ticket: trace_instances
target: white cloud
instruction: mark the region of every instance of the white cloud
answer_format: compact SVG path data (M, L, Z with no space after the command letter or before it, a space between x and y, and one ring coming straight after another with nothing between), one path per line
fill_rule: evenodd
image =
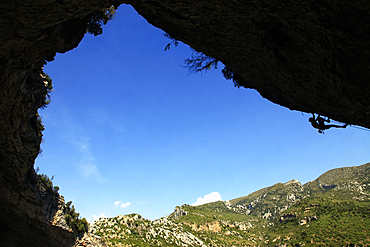
M95 158L91 151L90 146L90 139L88 138L80 138L78 141L76 136L72 143L75 145L77 152L79 150L81 159L78 165L79 168L82 174L86 177L93 177L101 183L103 183L103 179L97 167Z
M132 204L132 202L128 202L124 203L124 202L121 203L120 201L116 201L115 203L114 201L114 206L117 207L120 205L121 208L125 208Z
M92 215L93 218L91 222L90 218L88 221L91 223L93 223L95 221L100 219L101 218L106 218L110 216L108 216L103 213L102 213L100 214L98 215L100 216Z
M121 204L121 208L129 207L128 206L132 203L130 202L126 202L128 203L123 203Z
M116 116L108 111L102 108L90 108L88 111L91 120L95 122L102 125L105 125L108 129L116 131L120 133L124 132L125 128L124 127L120 121L118 121Z
M73 116L69 112L68 108L62 108L61 119L59 123L63 129L65 139L74 147L76 154L79 158L79 161L75 162L78 164L76 164L83 176L96 179L98 182L103 183L105 179L102 176L99 171L95 157L91 151L90 145L91 141L91 138L86 137L83 130L76 121L73 120Z
M206 195L202 198L203 197L198 197L198 198L196 202L191 204L191 206L197 206L202 205L208 203L219 201L223 200L221 198L221 197L220 193L216 192L212 192L212 193Z

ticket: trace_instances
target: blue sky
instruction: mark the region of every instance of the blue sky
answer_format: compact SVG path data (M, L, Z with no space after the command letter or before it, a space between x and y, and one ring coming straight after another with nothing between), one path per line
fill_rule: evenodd
M234 87L232 82L224 79L220 70L211 70L203 75L197 74L188 75L188 71L182 67L185 58L190 57L191 51L188 46L182 44L165 52L164 48L169 41L161 30L150 25L129 6L123 5L118 10L116 18L105 26L102 36L86 35L79 47L65 54L57 54L55 61L46 65L45 70L53 79L54 89L50 106L40 112L46 127L42 144L43 154L37 158L35 166L40 168L39 172L55 176L53 181L67 201L72 200L77 210L90 221L100 216L114 216L122 214L137 213L151 220L171 214L176 205L200 203L200 199L216 199L229 200L246 195L267 186L296 179L303 183L313 180L326 171L339 167L361 165L370 161L369 153L370 132L353 128L329 130L322 136L308 122L309 115L278 106L264 99L254 90Z

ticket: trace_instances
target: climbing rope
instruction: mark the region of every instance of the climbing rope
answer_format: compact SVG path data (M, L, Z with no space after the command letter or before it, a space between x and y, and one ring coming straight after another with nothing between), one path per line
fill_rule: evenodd
M347 125L350 127L362 130L369 131L370 131L370 129L368 129L364 127L359 126ZM334 120L330 119L330 121L338 124L342 124L344 123Z
M365 127L355 126L349 125L349 126L354 128L363 130L368 131L370 131L370 129L364 128Z
M350 127L362 130L369 131L370 131L370 129L363 127L359 126L347 125ZM334 120L330 119L330 122L333 122L339 124L344 124L344 123ZM303 117L304 115L303 111L302 113L301 111L302 115Z

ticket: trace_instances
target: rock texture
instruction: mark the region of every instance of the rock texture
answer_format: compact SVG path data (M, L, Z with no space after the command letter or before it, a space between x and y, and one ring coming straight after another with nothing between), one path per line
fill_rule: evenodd
M370 164L365 164L361 166L335 169L325 173L315 180L302 185L296 180L278 184L257 191L247 196L228 201L221 201L195 206L186 205L177 206L171 215L153 221L147 220L136 214L117 216L113 218L101 218L92 225L91 232L106 240L107 246L205 246L209 247L254 246L303 246L302 237L302 232L306 232L308 237L305 242L312 246L322 246L324 241L335 246L347 246L349 242L358 245L368 246L370 243L367 232L369 221ZM328 184L329 182L338 186L323 188L320 184ZM307 196L302 199L302 191ZM356 236L363 230L363 234ZM187 212L185 215L178 212Z
M369 81L370 57L370 15L370 1L328 0L321 1L291 0L286 1L252 0L247 2L239 0L231 1L216 0L212 1L172 0L150 1L129 1L149 22L165 30L174 37L180 39L194 48L220 60L235 70L242 81L242 86L256 89L266 98L273 102L292 109L307 112L316 112L342 122L370 127L370 107L368 102L370 91Z
M45 58L51 59L56 52L65 52L76 47L85 34L87 15L112 4L129 3L152 24L166 31L172 36L213 57L235 70L243 87L257 89L264 98L293 110L319 113L339 121L370 128L370 86L368 82L370 78L370 1L328 0L311 0L287 1L253 0L248 1L236 0L129 0L125 1L93 0L13 0L0 3L0 70L0 217L0 242L5 246L65 246L71 242L72 234L48 223L43 204L35 188L33 164L39 150L41 136L37 134L36 111L41 105L41 99L45 89L39 73Z
M26 175L25 184L22 186L14 181L12 185L7 184L5 179L1 179L0 222L0 246L72 246L75 241L77 234L69 230L69 227L63 223L61 213L64 209L64 199L57 195L50 195L36 185L36 174L30 171Z
M205 223L200 225L194 224L192 226L192 230L197 231L205 231L216 232L220 232L221 230L220 223L217 221L213 221L215 222Z
M174 219L177 219L183 216L186 216L187 214L186 210L185 212L181 207L176 207L174 212L173 215Z
M134 214L124 216L120 215L113 218L100 218L99 220L95 221L91 229L91 232L100 236L106 240L108 246L118 246L133 246L131 241L133 240L135 246L164 246L169 244L171 246L199 246L206 247L207 245L192 233L182 229L182 224L179 225L175 223L169 218L165 217L152 221L142 218L140 215ZM216 223L212 225L215 230L215 226L220 226ZM205 226L206 230L209 229Z
M86 233L83 234L82 238L77 238L73 247L92 247L90 246L99 247L106 247L107 245L105 241L100 237L95 235L90 232Z
M40 75L40 71L45 57L52 57L57 52L65 52L76 47L85 34L86 27L84 18L87 14L111 5L106 1L29 1L12 1L0 3L1 14L0 19L0 114L0 246L70 246L74 244L75 234L52 225L48 218L57 204L49 204L41 198L36 183L35 173L33 167L34 161L40 150L41 137L38 132L36 112L41 105L45 92L44 82Z

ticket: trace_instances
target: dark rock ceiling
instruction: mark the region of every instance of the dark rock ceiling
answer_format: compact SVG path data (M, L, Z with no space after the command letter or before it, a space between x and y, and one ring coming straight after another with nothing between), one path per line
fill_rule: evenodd
M370 1L295 1L291 0L283 1L256 0L244 1L224 1L220 0L204 1L130 1L137 11L152 24L162 29L196 49L220 60L229 67L233 68L242 79L244 87L256 89L264 97L273 102L291 109L311 113L319 113L341 122L358 125L370 128L370 106L368 102L370 91L369 81L370 77Z

